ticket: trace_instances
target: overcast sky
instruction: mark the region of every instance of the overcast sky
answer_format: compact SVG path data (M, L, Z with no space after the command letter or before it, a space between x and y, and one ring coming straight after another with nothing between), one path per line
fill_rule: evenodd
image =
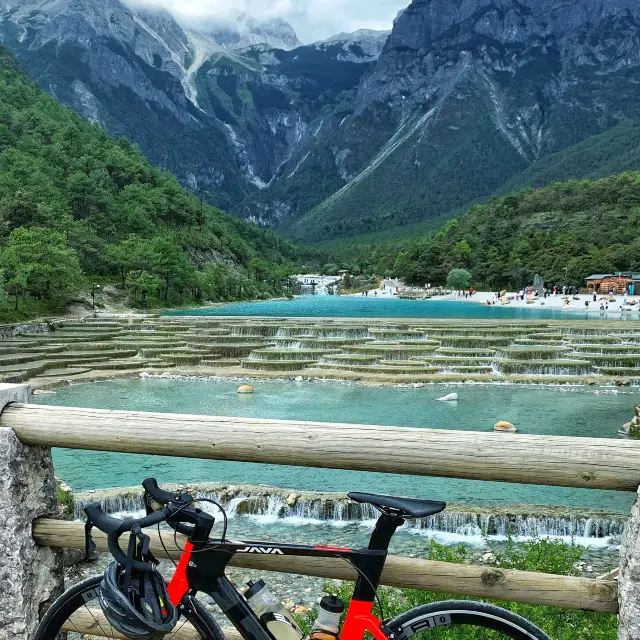
M259 18L282 17L291 23L301 41L307 43L325 39L340 32L348 32L363 28L372 29L390 29L396 14L410 4L410 0L124 0L131 4L149 6L164 7L180 19L187 19L196 21L213 18L223 20L234 13L243 12Z

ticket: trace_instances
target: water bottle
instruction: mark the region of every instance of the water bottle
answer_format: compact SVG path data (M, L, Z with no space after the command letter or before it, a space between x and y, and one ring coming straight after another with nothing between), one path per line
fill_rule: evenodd
M268 588L263 580L247 582L248 589L244 592L245 598L262 623L277 640L302 640L303 634L293 618L278 599Z
M340 622L345 606L343 602L335 595L326 595L319 601L318 614L317 620L314 624L310 638L313 640L334 640L338 637L340 630Z

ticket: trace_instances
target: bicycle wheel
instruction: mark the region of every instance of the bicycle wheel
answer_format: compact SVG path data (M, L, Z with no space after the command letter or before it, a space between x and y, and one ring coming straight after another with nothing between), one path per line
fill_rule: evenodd
M443 640L447 639L464 640L498 640L502 638L511 638L517 640L551 640L547 634L525 619L511 612L491 604L469 601L444 601L424 605L411 610L389 621L386 626L391 640L406 640L422 633L420 640Z
M65 637L69 640L100 637L124 639L124 637L109 625L102 613L98 600L102 575L83 580L59 597L50 608L41 622L33 640L59 640ZM209 615L204 606L193 597L181 605L181 615L174 631L165 636L166 640L195 640L199 638L210 640L225 640L225 636L216 621Z

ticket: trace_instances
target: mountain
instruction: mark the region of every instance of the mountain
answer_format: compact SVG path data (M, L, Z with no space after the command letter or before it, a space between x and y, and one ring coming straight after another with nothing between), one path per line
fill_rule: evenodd
M323 49L327 50L337 45L343 50L335 54L336 60L359 63L366 62L374 62L380 57L391 31L378 31L365 29L361 29L351 33L341 33L326 40L315 43L316 49Z
M536 272L548 283L573 284L582 288L585 278L592 274L640 270L640 172L626 172L596 181L577 180L557 183L543 189L526 189L503 198L496 198L486 205L473 207L432 237L419 240L390 256L399 272L409 282L421 284L425 282L444 283L450 268L461 267L470 269L477 285L495 290L502 288L517 289L532 282Z
M225 23L216 23L200 25L194 32L207 36L220 46L230 49L242 49L256 45L264 45L269 48L291 50L301 45L294 30L288 22L279 18L261 21L255 19L245 14L241 13Z
M505 194L527 187L544 187L556 181L567 181L571 179L594 179L621 173L627 170L640 171L640 121L623 121L622 123L602 133L590 137L561 151L544 156L501 187L500 191Z
M0 315L4 320L21 318L12 308L7 319L6 292L15 296L15 311L30 313L57 313L87 282L120 283L121 302L129 294L133 303L140 303L140 299L163 306L207 299L241 299L282 293L282 279L295 256L293 248L280 237L202 203L182 189L175 177L150 165L128 139L115 140L51 98L26 77L20 64L5 48L0 46L0 255Z
M502 185L544 157L567 148L622 121L640 118L640 103L636 100L640 55L640 4L632 0L576 0L561 3L551 0L415 0L398 18L375 68L363 78L352 112L342 126L340 149L352 162L343 186L307 214L293 222L290 232L302 239L320 231L323 237L357 234L428 219L500 190Z
M640 121L637 81L640 64L640 4L633 0L416 0L396 17L391 33L360 31L300 47L292 28L282 20L259 23L241 14L226 24L181 24L168 13L135 10L116 0L5 0L0 7L0 38L20 57L40 86L117 136L126 135L139 144L153 162L174 172L185 186L231 212L301 240L332 239L422 223L452 215L470 203L519 185L533 172L550 180L605 175L617 163L602 157L583 172L575 161L570 172L560 154L625 122Z
M342 116L342 106L354 97L363 74L372 67L387 35L370 32L347 33L323 43L301 47L291 27L281 19L259 23L242 14L228 24L180 24L167 12L135 9L118 0L5 0L0 6L0 39L18 56L41 87L94 122L99 123L117 136L126 135L139 144L151 161L174 172L183 184L218 205L272 225L280 218L296 215L318 201L314 196L294 207L295 196L306 188L290 178L322 135L330 119ZM329 191L342 185L340 174L330 177ZM286 182L282 197L269 188Z
M364 236L323 249L314 246L317 262L332 262L337 268L391 275L402 278L405 282L422 286L428 282L445 285L448 273L456 267L472 271L474 285L484 290L518 290L532 282L536 273L548 284L584 286L584 279L593 274L640 270L640 171L627 171L598 180L569 180L539 189L528 187L503 197L494 197L485 205L474 205L427 234L415 225L411 230L416 234L388 238L376 237L367 245ZM598 150L606 150L606 141L604 133ZM636 137L640 129L638 124L635 128Z
M256 187L251 181L251 168L243 165L241 141L213 111L207 112L200 107L196 88L203 63L212 74L217 65L257 72L258 68L253 61L235 53L235 48L259 42L289 47L299 44L291 26L281 20L259 23L241 15L233 25L219 26L203 24L200 31L180 26L170 14L161 11L133 10L118 0L9 0L0 5L0 39L19 57L42 88L92 121L105 127L116 136L126 135L139 144L151 161L174 172L183 184L204 194L216 194L211 199L218 205L228 208L247 197ZM266 115L263 125L269 132L272 124Z

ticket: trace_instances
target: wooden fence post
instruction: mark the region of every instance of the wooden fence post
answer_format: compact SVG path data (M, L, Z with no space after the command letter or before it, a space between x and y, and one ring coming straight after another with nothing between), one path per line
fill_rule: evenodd
M12 429L0 427L0 640L31 640L37 627L41 611L62 588L62 565L60 553L49 548L37 546L32 537L33 520L47 514L54 516L57 512L56 499L56 487L50 448L24 446L18 439ZM27 385L0 384L0 412L11 402L29 402L30 390Z

